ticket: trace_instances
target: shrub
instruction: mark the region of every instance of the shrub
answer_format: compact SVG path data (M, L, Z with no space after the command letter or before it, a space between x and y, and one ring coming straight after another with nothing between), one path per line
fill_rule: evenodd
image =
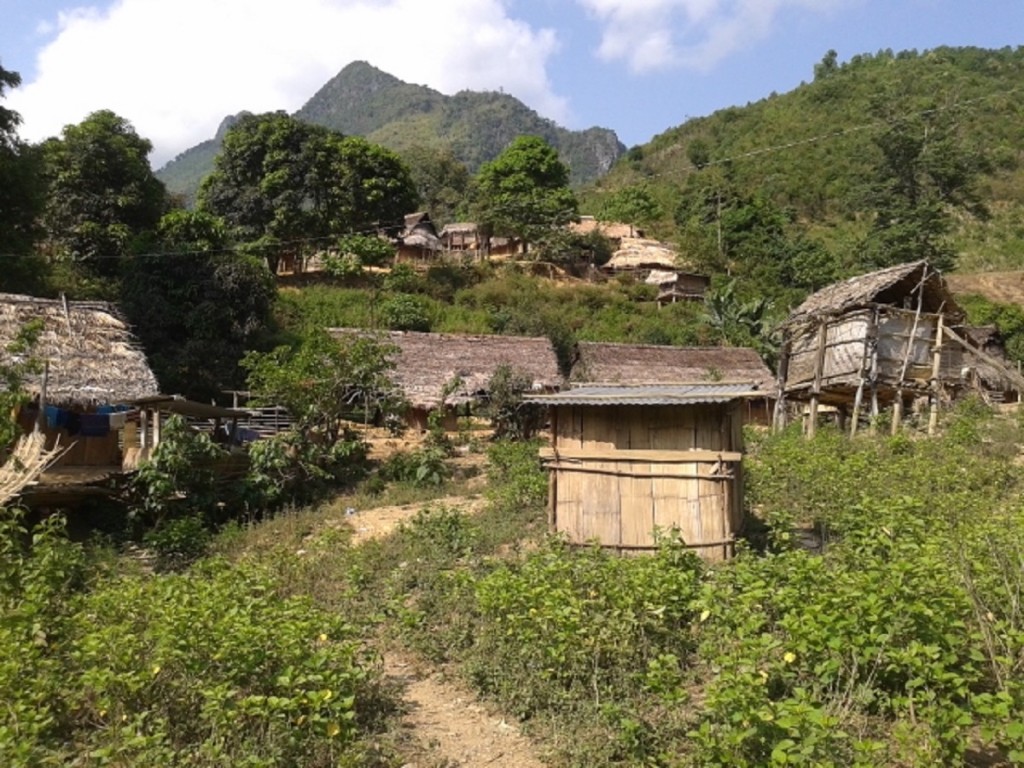
M381 321L384 326L392 330L420 331L425 332L431 329L430 307L426 300L420 297L404 294L397 294L384 299L381 303L379 309Z

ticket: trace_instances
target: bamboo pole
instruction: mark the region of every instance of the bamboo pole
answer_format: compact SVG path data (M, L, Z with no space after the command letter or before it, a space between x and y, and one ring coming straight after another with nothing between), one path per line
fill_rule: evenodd
M557 484L557 479L558 469L555 467L549 467L549 495L548 518L549 533L555 533L557 529L557 507L558 503ZM550 424L552 447L555 456L557 457L558 445L558 407L551 407L550 412Z
M934 435L937 429L940 400L942 389L941 378L941 364L942 344L944 332L944 325L943 318L940 314L937 322L935 342L933 349L931 390L932 398L929 416L928 435Z
M874 344L874 340L877 334L876 320L877 316L877 311L870 314L865 334L859 377L851 418L850 436L854 437L859 427L860 412L862 405L865 384L871 369L869 361Z
M812 438L816 435L818 410L821 382L826 352L827 330L827 320L822 320L819 325L818 338L818 345L815 363L815 373L809 410L809 416L805 434L808 438Z
M777 397L774 408L772 421L773 431L778 432L782 431L786 425L785 390L786 381L788 377L788 373L790 350L790 341L787 340L783 345L780 355L778 374L778 379Z
M873 326L875 330L875 335L872 343L871 360L871 364L869 376L870 388L870 421L869 434L875 435L877 430L877 422L879 411L877 384L878 372L878 319L880 310L876 307L873 317Z

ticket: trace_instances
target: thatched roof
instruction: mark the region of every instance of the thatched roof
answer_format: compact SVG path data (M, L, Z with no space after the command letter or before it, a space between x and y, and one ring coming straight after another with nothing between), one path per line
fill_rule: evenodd
M628 385L685 384L714 381L723 382L750 382L762 389L769 389L775 378L755 350L741 347L684 347L593 342L578 342L577 357L570 376L573 382L587 382Z
M548 338L390 331L382 339L398 347L392 378L412 407L428 409L441 405L444 388L457 377L462 383L445 401L448 405L459 405L475 400L486 394L490 380L500 366L507 365L531 378L533 391L556 389L563 382L554 350ZM331 335L340 336L366 332L353 329L329 329Z
M923 260L898 265L848 279L828 286L811 295L790 315L785 324L790 325L818 316L837 315L873 304L889 304L902 307L908 302L906 308L916 309L916 293L919 286L923 292L922 310L931 313L942 313L959 318L962 314L940 273Z
M438 250L441 246L441 241L439 237L431 232L422 230L418 230L411 233L402 235L400 239L401 246L419 248L425 250Z
M30 354L49 367L46 376L46 399L49 404L86 405L121 403L158 393L157 382L144 354L126 322L112 305L102 302L63 301L11 294L0 294L0 358L7 362L12 358L7 348L29 322L38 321L42 326L37 342ZM26 380L27 391L37 395L42 391L43 375L39 373Z
M428 234L436 239L437 235L437 231L433 222L427 212L415 212L417 213L407 214L404 218L404 227L400 235L403 238L407 238L411 235L415 234L424 233Z
M440 232L442 237L448 236L453 234L466 235L476 233L478 227L476 223L470 222L447 223Z
M615 240L630 238L643 237L643 232L631 224L620 222L601 221L592 216L581 216L580 222L573 222L568 225L570 231L580 235L586 235L596 231L607 238Z
M632 237L622 239L621 246L604 266L608 270L632 270L648 268L673 270L677 268L678 253L669 246L659 241Z

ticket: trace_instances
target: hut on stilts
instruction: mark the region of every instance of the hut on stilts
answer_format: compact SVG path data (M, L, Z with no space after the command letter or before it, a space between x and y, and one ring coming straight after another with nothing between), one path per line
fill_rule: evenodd
M808 297L782 325L783 339L778 372L778 396L774 416L775 427L782 428L787 418L787 402L806 403L805 432L813 437L821 405L835 407L841 425L855 435L863 418L868 415L873 426L880 412L891 407L893 433L900 428L910 404L928 402L928 432L935 432L940 407L975 387L980 379L964 375L982 365L988 373L997 372L1000 386L1024 391L1024 379L998 359L970 342L962 311L937 270L924 260L890 267L833 284Z

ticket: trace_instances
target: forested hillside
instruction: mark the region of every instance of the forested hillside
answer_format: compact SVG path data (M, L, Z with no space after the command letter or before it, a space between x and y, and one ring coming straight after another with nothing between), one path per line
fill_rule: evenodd
M879 207L879 185L902 175L922 187L933 186L938 204L962 203L953 231L959 269L1019 268L1024 262L1024 233L1019 224L1024 203L1024 110L1021 94L1024 59L1023 49L938 48L933 51L865 54L840 64L831 51L813 69L813 80L786 94L771 94L756 103L726 109L667 130L644 145L635 147L583 199L582 209L599 209L619 191L641 183L657 205L655 231L668 238L680 238L694 259L706 261L738 229L750 229L751 219L775 218L778 226L822 246L838 261L837 270L861 267L853 253L861 248ZM977 183L959 186L973 175Z
M563 161L569 166L572 182L580 184L592 181L606 173L625 150L612 129L594 127L583 131L569 131L544 118L512 96L503 93L463 91L449 97L425 86L408 84L364 62L352 62L331 79L294 115L300 120L351 135L361 136L405 155L425 150L448 151L472 172L495 157L518 135L539 135L558 150ZM192 200L202 178L210 172L225 129L223 124L216 137L184 152L156 173L170 191Z

